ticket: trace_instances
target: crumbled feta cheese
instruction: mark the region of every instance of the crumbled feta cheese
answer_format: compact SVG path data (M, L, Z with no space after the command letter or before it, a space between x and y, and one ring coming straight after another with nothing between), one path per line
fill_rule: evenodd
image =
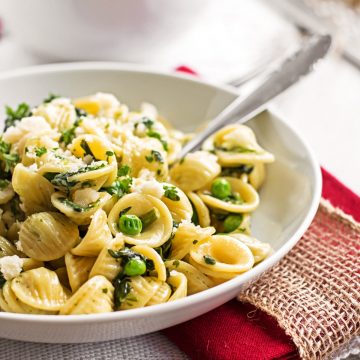
M164 192L163 185L155 180L151 180L149 181L143 181L138 184L136 184L136 190L141 193L154 196L154 197L161 198L164 194Z
M73 201L77 204L84 207L87 206L92 203L96 202L99 198L99 193L95 190L90 188L86 188L84 189L80 189L74 192Z
M30 133L34 135L41 132L50 131L51 129L50 125L47 122L42 116L33 116L29 117L26 117L17 122L15 126L10 127L3 133L2 137L5 142L10 143L15 143L19 141L26 135Z
M3 275L3 276L7 281L11 280L16 277L21 273L23 264L23 259L22 259L16 255L12 256L7 256L0 258L0 270Z
M155 178L155 173L145 168L143 168L143 169L139 171L138 178L142 179L143 180L151 180Z
M15 244L15 245L17 249L18 250L22 252L24 251L22 246L21 241L17 241Z
M36 172L38 169L38 167L36 163L33 164L29 166L28 167L29 170Z

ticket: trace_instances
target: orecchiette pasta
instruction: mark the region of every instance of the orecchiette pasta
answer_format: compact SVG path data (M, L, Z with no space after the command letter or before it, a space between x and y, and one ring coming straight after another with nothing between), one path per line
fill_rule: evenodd
M79 233L77 226L62 214L51 212L41 212L29 216L22 225L20 230L19 237L22 249L25 254L30 257L37 260L46 261L57 259L66 254L76 243L78 241Z
M107 215L102 209L98 209L92 218L86 234L79 244L74 248L70 251L75 255L82 256L97 256L100 252L112 239L112 235L107 223Z
M169 122L160 116L154 105L143 103L137 111L132 111L112 94L98 93L73 100L51 95L41 104L33 108L22 102L17 109L8 112L4 132L0 137L0 311L28 314L67 315L100 313L133 309L170 302L208 289L240 275L268 257L272 251L270 246L251 236L251 216L259 205L258 191L266 179L266 164L274 161L274 156L259 145L252 128L237 124L226 126L204 142L202 149L177 160L182 146L194 136L172 128Z
M22 273L11 281L11 288L18 299L27 305L34 307L34 308L49 311L58 311L63 306L67 299L68 295L62 286L55 272L49 270L43 267L34 269Z
M135 235L128 234L124 234L124 239L126 243L134 245L146 245L152 247L157 247L163 245L170 237L173 226L172 218L169 210L162 201L150 195L142 195L137 193L133 193L124 196L115 204L108 217L109 225L110 229L114 235L120 232L118 225L118 221L120 214L126 210L126 215L134 215L139 217L154 209L159 213L158 217L147 227L141 232Z

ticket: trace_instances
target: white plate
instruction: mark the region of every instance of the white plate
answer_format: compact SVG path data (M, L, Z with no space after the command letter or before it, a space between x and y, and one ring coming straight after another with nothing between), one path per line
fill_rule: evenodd
M268 166L268 174L266 182L261 191L261 203L253 218L253 233L260 239L271 244L275 251L270 257L248 272L219 286L174 302L144 308L104 314L61 316L28 315L5 313L0 313L0 337L27 341L61 343L93 342L133 336L156 331L191 319L219 306L237 295L246 283L257 278L260 274L280 260L297 242L310 224L317 210L321 192L321 177L319 167L310 149L300 137L283 121L273 112L267 111L248 122L255 132L261 145L276 155L276 162ZM120 100L135 108L143 101L154 103L163 115L172 121L175 126L185 130L192 130L203 121L212 117L236 96L236 92L229 88L212 85L184 75L172 75L149 71L139 67L109 63L76 63L42 66L15 71L0 76L0 109L6 104L13 106L23 101L36 105L51 92L71 97L89 94L99 91L114 93Z

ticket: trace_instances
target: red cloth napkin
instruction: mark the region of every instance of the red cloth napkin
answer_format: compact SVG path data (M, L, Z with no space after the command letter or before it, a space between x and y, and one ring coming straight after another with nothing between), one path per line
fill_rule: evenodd
M291 340L278 325L274 319L249 304L242 304L234 299L216 309L195 319L167 329L162 332L192 359L211 360L259 360L282 359L297 359L298 357L295 346ZM323 197L328 200L336 207L353 216L355 220L360 221L360 197L350 190L324 169L322 169L323 183Z
M266 314L249 304L243 304L236 300L232 300L216 309L197 318L173 327L164 330L163 333L191 358L195 360L262 360L279 359L283 360L298 359L297 349L292 341L278 325L275 319ZM338 207L348 214L352 215L356 221L360 221L360 197L350 190L324 169L322 169L323 185L322 196L331 202L333 206ZM175 70L194 75L197 75L190 67L180 66Z

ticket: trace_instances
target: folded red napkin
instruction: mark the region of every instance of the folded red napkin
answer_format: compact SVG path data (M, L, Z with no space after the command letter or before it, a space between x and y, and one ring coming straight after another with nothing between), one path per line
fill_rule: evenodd
M211 360L249 360L298 359L298 352L293 342L278 325L276 320L251 305L232 300L216 309L197 318L163 331L166 336L171 340L192 359ZM353 216L355 220L360 220L360 197L347 188L328 172L322 168L323 182L323 198L327 199L336 207Z

